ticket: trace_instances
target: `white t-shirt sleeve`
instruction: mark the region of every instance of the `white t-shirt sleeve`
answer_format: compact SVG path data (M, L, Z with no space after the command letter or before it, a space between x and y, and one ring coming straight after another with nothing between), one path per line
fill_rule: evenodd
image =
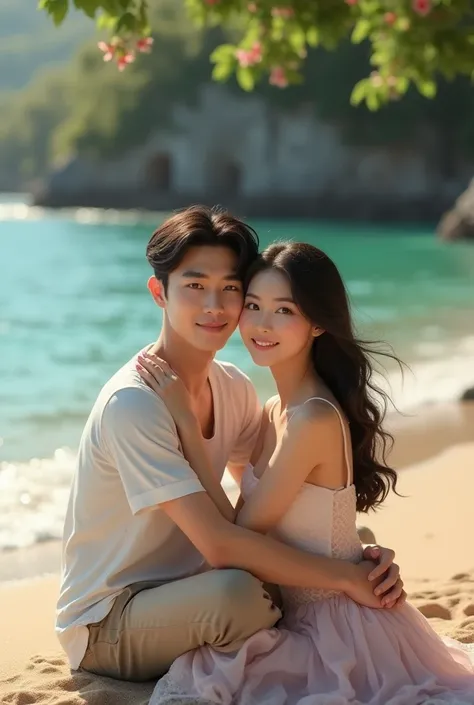
M170 415L161 399L150 390L138 386L119 389L109 400L102 414L101 429L102 439L110 457L110 461L118 470L131 509L134 515L142 510L153 508L162 503L204 490L199 480L181 452L176 428Z
M244 378L243 402L242 424L240 433L236 443L230 455L229 462L238 465L246 465L250 460L253 451L257 441L260 429L262 414L262 408L253 385L248 378Z

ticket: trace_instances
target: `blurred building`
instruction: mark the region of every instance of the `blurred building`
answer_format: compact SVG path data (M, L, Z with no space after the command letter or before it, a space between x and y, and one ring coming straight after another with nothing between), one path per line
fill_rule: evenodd
M338 127L320 122L310 105L302 105L291 114L269 107L261 97L237 94L212 84L204 86L199 103L196 107L178 106L174 112L173 129L156 133L140 147L113 160L98 163L81 156L74 158L53 173L36 195L36 202L43 205L163 209L181 207L192 202L221 203L249 215L343 217L400 220L437 219L466 186L473 172L474 162L456 164L455 178L447 179L437 172L426 145L372 147L346 144Z

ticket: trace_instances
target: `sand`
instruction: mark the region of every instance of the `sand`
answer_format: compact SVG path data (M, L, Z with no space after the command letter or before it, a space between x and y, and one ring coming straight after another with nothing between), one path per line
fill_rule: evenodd
M425 615L440 634L452 636L466 643L474 643L474 555L471 545L472 520L471 513L474 501L474 404L466 405L447 405L427 409L415 418L403 419L392 425L398 444L391 457L397 468L404 468L399 477L399 490L404 498L392 495L377 513L362 517L360 522L374 531L379 542L394 548L413 604ZM58 585L59 546L55 542L29 550L0 554L0 623L0 702L21 705L40 703L51 705L146 705L154 684L130 684L81 673L71 673L60 650L53 631L54 611Z

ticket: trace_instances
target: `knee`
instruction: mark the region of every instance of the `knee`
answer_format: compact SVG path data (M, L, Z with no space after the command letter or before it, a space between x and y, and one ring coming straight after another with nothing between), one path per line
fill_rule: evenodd
M234 605L241 603L245 604L263 599L265 593L262 582L249 573L245 571L237 569L226 569L217 571L218 575L218 589L220 597L224 600L230 602Z
M262 582L246 571L234 569L219 570L219 598L222 604L231 609L233 614L239 614L240 619L245 623L247 616L253 626L257 628L267 628L273 625L281 616L280 611L265 588Z

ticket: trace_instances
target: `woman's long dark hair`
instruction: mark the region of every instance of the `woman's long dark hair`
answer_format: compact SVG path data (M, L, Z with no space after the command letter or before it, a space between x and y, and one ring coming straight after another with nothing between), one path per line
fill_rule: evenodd
M249 270L247 282L259 272L269 269L277 270L288 278L295 302L307 319L325 331L321 336L315 338L312 349L312 358L315 370L334 395L349 421L353 456L354 482L356 489L358 511L365 512L382 503L391 489L396 490L397 474L386 462L386 455L393 442L392 436L381 427L389 400L389 396L374 384L372 358L374 354L380 354L393 359L401 365L400 361L390 353L379 350L373 344L358 340L354 332L347 293L341 277L333 261L323 252L310 244L299 242L284 242L274 244L266 248Z

